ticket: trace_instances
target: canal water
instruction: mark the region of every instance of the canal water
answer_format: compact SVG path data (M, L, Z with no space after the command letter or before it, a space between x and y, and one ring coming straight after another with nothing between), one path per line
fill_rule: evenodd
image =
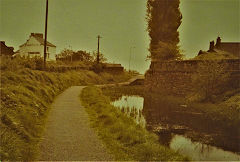
M137 96L122 96L121 98L114 101L111 104L120 109L121 111L134 119L136 123L158 134L159 138L159 142L184 155L188 156L193 160L208 160L208 161L212 160L217 161L217 160L226 161L240 161L240 155L237 153L226 150L228 149L221 148L208 144L201 143L200 141L194 140L194 141L186 135L188 132L192 132L192 129L189 128L182 125L176 125L176 122L172 122L169 119L169 112L163 111L152 111L153 109L150 104L146 104L143 97ZM162 107L158 103L157 106ZM238 144L235 145L239 146ZM239 142L235 141L233 142Z

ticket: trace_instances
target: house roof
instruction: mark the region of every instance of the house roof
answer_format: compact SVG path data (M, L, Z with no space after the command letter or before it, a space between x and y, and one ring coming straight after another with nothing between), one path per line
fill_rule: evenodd
M227 59L238 59L238 57L231 53L223 50L216 49L215 48L213 52L209 52L201 51L203 52L192 59L193 60L216 60L220 59L218 60Z
M44 44L45 39L43 38L43 34L39 33L31 33L31 36L35 38L41 45L45 45ZM56 47L56 46L51 43L47 41L47 46ZM26 44L28 42L25 43L21 45L20 46L20 47Z
M218 37L216 41L216 43L214 46L214 41L211 41L210 44L209 50L207 52L205 51L200 50L198 54L194 59L239 59L240 57L240 42L222 42L220 37Z
M238 57L240 57L240 43L238 42L222 42L220 43L216 46L214 47L221 50L226 51L233 54Z
M44 45L45 38L44 40L43 38L34 36L35 39L42 45ZM51 43L47 41L47 46L56 47L56 46Z
M1 54L6 55L13 55L14 53L14 48L12 47L8 47L5 43L5 41L0 41L0 55L3 55Z

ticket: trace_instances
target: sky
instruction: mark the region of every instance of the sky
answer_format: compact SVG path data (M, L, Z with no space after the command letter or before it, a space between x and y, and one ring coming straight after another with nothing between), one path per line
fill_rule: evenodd
M147 31L147 24L145 20L146 10L146 0L49 0L48 38L48 41L56 45L58 53L65 48L71 48L74 50L85 50L91 52L97 50L97 35L101 35L100 46L100 50L111 63L121 63L127 70L129 67L130 52L131 54L130 68L143 73L149 68L150 62L145 60L149 53L148 49L149 45L149 39ZM182 23L179 29L180 35L180 46L187 59L196 56L199 50L208 50L210 40L215 40L217 36L221 36L223 41L236 42L240 42L240 0L181 0L180 7L183 16ZM45 0L0 0L0 40L5 41L8 46L13 46L17 51L21 44L25 43L31 33L44 33L45 7Z

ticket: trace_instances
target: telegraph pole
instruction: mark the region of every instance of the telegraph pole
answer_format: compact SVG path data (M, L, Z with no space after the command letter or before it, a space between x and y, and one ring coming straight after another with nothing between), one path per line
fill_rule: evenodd
M101 35L99 35L97 36L98 40L98 44L97 55L97 64L99 64L100 60L100 54L99 50L100 44L100 38L103 38L99 36Z
M130 65L131 59L132 49L136 48L134 47L130 47L130 51L129 62L129 73L130 71Z
M72 46L69 45L69 49L71 50L71 63L72 61L73 51L72 50Z
M47 55L46 51L47 47L47 30L48 16L48 0L46 0L46 11L45 26L45 33L44 48L44 70L46 67L46 59Z

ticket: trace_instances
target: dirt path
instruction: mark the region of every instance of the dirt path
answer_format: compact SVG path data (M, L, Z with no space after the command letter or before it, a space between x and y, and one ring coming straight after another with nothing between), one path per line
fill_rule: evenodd
M52 105L52 108L49 114L45 132L43 139L40 145L40 156L38 160L47 160L56 161L54 160L63 161L72 161L79 160L77 161L96 160L113 160L113 156L108 154L102 143L98 138L95 132L89 125L89 120L88 116L80 102L79 97L81 90L85 87L81 86L73 86L68 89L61 94L57 97Z

